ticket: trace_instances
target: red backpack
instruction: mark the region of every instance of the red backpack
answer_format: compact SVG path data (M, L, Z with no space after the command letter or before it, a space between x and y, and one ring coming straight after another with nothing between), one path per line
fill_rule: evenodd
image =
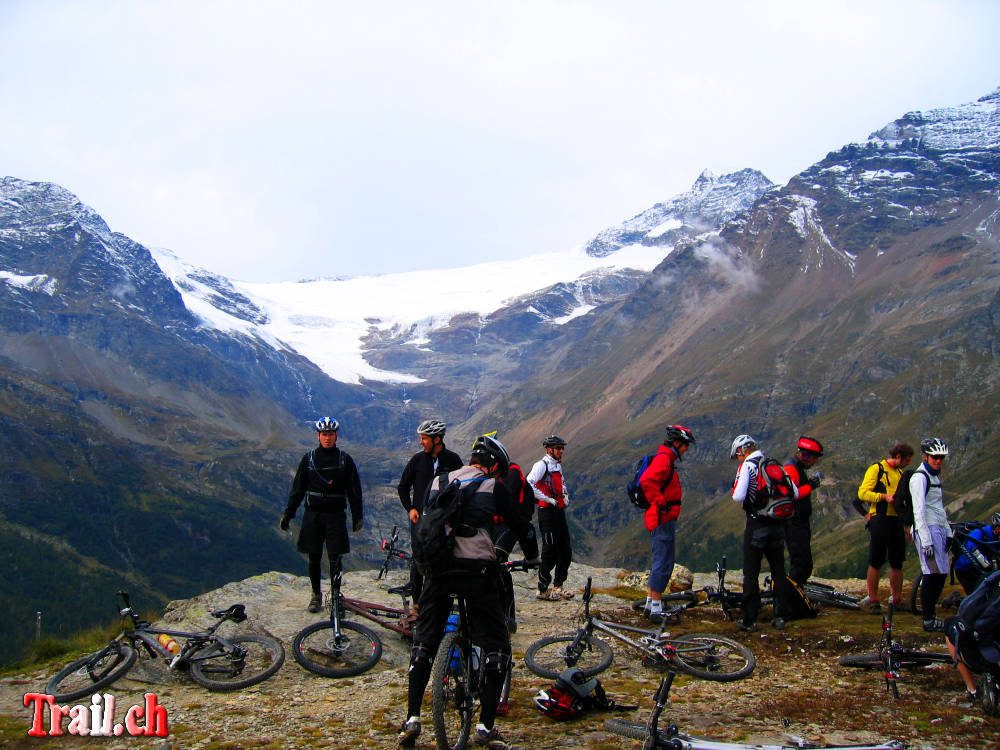
M759 518L775 520L785 520L792 517L796 511L794 501L797 496L797 490L794 483L781 464L776 459L760 457L752 460L757 469L757 481L756 496L754 502L747 501L747 511Z
M527 482L524 474L520 466L516 463L512 462L508 471L507 479L513 479L513 481L507 482L508 486L515 485L519 485L521 489L514 498L523 517L529 522L533 519L535 507L537 504L532 487ZM510 472L514 472L513 477Z

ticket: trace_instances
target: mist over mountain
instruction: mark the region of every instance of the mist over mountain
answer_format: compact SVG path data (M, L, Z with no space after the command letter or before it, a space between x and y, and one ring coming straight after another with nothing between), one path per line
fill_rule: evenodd
M357 459L365 486L366 529L353 539L352 566L373 558L379 532L402 520L394 487L405 460L417 449L413 429L427 415L448 420L450 445L461 453L475 434L495 428L521 463L535 459L541 437L556 431L571 442L565 458L577 555L596 563L646 565L649 545L622 490L633 462L660 442L665 424L683 422L699 437L681 469L686 495L679 536L679 559L697 569L725 553L736 568L743 519L726 496L734 469L726 460L732 435L748 431L780 458L802 433L818 436L827 448L815 514L817 567L829 574L858 575L867 537L847 508L863 470L894 442L938 433L953 446L944 485L956 517L973 517L998 504L1000 467L991 450L998 417L1000 90L970 104L904 115L863 142L833 151L780 187L753 170L699 177L690 192L654 205L571 251L453 270L280 284L247 284L186 265L167 250L150 250L109 229L99 215L62 187L8 177L0 180L0 457L0 547L8 574L0 591L2 630L14 634L0 660L9 659L29 636L37 609L51 634L105 618L116 588L128 587L150 599L180 598L265 569L304 570L290 539L275 528L296 460L312 443L311 419L328 412L342 421L341 445Z

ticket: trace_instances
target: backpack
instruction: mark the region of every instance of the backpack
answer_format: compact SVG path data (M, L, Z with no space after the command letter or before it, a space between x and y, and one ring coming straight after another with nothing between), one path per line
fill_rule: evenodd
M749 493L745 506L746 511L759 518L775 520L785 520L791 518L795 512L794 502L797 492L794 483L780 462L772 458L751 459L757 468L758 477L756 491Z
M978 585L969 596L962 600L957 613L962 625L961 631L974 631L973 640L978 642L981 655L994 664L1000 663L1000 651L996 640L1000 637L1000 570L991 574Z
M786 590L786 602L788 609L788 620L799 619L812 618L817 616L819 612L819 606L811 601L801 585L792 579L786 576L787 581Z
M456 526L465 500L470 494L469 489L477 488L487 477L475 477L467 480L454 480L441 489L431 492L425 502L423 512L413 530L411 548L412 559L421 575L427 577L438 575L454 567L454 552L456 544Z
M626 493L632 505L640 509L645 510L649 508L650 504L645 495L641 485L641 478L649 466L656 454L644 456L636 465L634 476L626 485ZM663 486L666 487L673 478L674 468L672 464L671 470Z
M903 472L894 496L894 503L897 514L905 527L912 527L914 524L913 507L912 498L910 492L910 480L914 474L918 473L924 476L927 483L925 490L929 488L930 484L930 478L925 472L919 469L909 469Z
M638 707L617 704L613 699L609 698L597 677L588 677L579 669L569 668L557 677L555 685L548 689L539 691L534 700L536 707L545 715L558 720L578 718L587 710L618 710L629 711L634 710Z
M519 476L521 489L519 495L514 498L519 510L521 514L527 521L531 522L534 516L534 510L537 504L532 487L527 482L522 469L517 463L512 462L509 467L508 473L512 471Z
M881 461L872 465L877 467L878 472L875 485L873 489L874 492L884 494L887 490L887 486L883 478L888 475ZM852 501L852 507L862 516L868 516L871 504L856 497ZM885 514L886 501L878 501L876 504L876 515Z

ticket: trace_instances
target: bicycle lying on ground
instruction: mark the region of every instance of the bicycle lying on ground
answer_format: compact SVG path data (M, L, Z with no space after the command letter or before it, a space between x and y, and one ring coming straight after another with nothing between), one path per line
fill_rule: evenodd
M953 660L949 653L941 652L932 652L904 649L899 641L893 639L893 621L894 607L890 600L882 624L882 637L877 652L843 655L837 662L843 666L866 668L882 668L885 679L887 691L891 693L895 699L899 699L899 693L896 681L900 676L900 669L929 666L936 663L951 664Z
M808 579L801 587L810 602L824 606L831 606L851 610L859 610L861 606L861 598L843 591L838 591L831 585ZM765 578L761 599L762 606L766 604L773 604L773 587L770 575Z
M662 678L655 695L655 704L648 721L643 723L614 718L605 719L604 728L607 732L641 741L643 750L655 750L660 747L675 750L804 750L814 748L824 748L828 750L903 750L908 746L904 743L894 740L876 744L827 745L816 745L797 738L792 739L792 744L774 745L749 744L734 742L727 742L698 737L684 733L672 722L663 728L659 727L659 719L668 701L670 688L676 673L671 671Z
M734 681L748 677L755 668L756 660L752 652L740 642L713 634L694 633L672 636L665 632L666 619L657 630L649 630L603 620L589 611L592 595L592 580L588 579L583 598L584 618L582 627L574 634L545 637L531 644L525 652L525 664L534 673L543 677L554 678L570 667L581 669L588 677L601 673L611 665L613 658L612 647L595 634L607 635L633 648L642 654L644 664L652 666L667 666L702 679L718 681Z
M218 621L202 632L190 632L154 627L148 622L140 619L132 607L128 593L119 591L125 606L119 612L123 620L122 632L101 649L69 664L49 680L45 691L60 702L82 699L117 681L130 670L144 649L149 658L163 657L171 670L187 669L195 682L211 690L232 691L259 683L276 673L284 662L285 652L280 641L267 635L249 634L227 637L215 632L225 622L241 623L247 619L244 604L235 604L227 609L211 613Z
M478 716L481 693L485 678L485 661L479 648L472 641L465 599L456 596L457 619L455 629L445 633L434 658L431 676L432 707L435 736L439 750L462 750L469 741L474 718ZM498 701L500 706L506 706L510 692L513 662L509 660ZM509 570L527 570L535 567L522 560L501 563ZM498 714L507 712L498 708Z
M684 610L701 605L715 605L721 607L724 615L731 622L734 618L733 611L742 608L742 593L733 591L726 588L725 577L727 573L725 556L716 566L718 587L709 585L701 588L666 594L662 595L662 603L672 605L662 611L665 619L677 621ZM644 600L639 600L633 604L633 609L638 610L643 608Z
M313 623L302 630L294 637L292 653L296 661L308 670L326 677L348 677L362 673L372 668L381 658L383 647L380 637L367 626L343 619L346 613L353 613L398 633L405 638L411 638L415 617L408 598L411 592L410 583L388 589L388 593L401 595L402 607L397 608L344 596L341 589L343 573L339 572L331 581L332 589L329 619Z

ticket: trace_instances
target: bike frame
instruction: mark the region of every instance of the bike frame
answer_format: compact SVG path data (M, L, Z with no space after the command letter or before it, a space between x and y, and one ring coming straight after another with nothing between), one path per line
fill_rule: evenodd
M340 634L340 621L344 612L351 612L378 624L387 629L397 632L407 638L412 637L412 630L411 626L413 613L406 595L400 591L403 605L401 609L378 603L346 597L341 590L343 575L340 571L332 582L332 593L331 620L335 633Z
M386 556L376 580L380 580L387 575L390 564L393 559L399 559L405 561L411 560L411 554L397 545L399 534L398 527L394 525L391 533L388 539L383 539L382 544L382 549L386 551Z

